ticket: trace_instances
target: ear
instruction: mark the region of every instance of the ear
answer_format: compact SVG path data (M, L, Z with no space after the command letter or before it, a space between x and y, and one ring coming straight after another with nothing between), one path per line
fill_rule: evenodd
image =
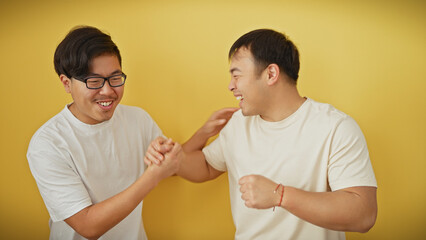
M267 84L271 86L272 85L273 85L277 82L279 78L280 70L277 64L271 64L267 67L266 72L267 70Z
M71 79L70 79L66 76L63 74L62 73L59 77L61 82L62 82L63 86L64 86L65 90L67 93L71 93Z

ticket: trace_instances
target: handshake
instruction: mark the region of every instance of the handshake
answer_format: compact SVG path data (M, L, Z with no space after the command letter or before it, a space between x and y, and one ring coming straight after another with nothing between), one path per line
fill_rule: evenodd
M161 180L175 174L179 171L180 164L185 155L181 145L170 138L166 139L163 137L158 137L153 141L152 141L148 148L144 158L144 162L148 165L148 169L156 172L159 179L157 180Z
M193 136L182 146L178 143L169 138L159 137L152 141L147 150L143 161L148 165L148 170L154 171L159 181L171 175L177 174L191 181L199 181L198 176L203 175L203 171L197 173L198 166L206 167L204 156L201 152L202 149L206 144L209 138L215 136L221 131L233 114L239 108L223 108L213 113L201 128L195 132Z

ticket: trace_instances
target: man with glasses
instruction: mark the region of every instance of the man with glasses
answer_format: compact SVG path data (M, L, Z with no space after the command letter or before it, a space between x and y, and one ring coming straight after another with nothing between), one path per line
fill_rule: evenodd
M141 216L142 200L161 180L175 173L178 169L177 157L181 152L181 146L167 144L164 165L145 168L143 158L150 142L162 135L161 130L150 116L142 109L135 107L120 105L124 90L126 77L122 70L120 52L110 36L93 27L78 27L69 32L56 49L54 57L55 69L67 93L71 94L73 102L69 104L58 114L45 123L32 137L27 154L29 165L50 215L50 239L146 239ZM210 127L224 126L224 122L210 122L204 128L204 132L208 132L212 129L210 135L214 135L216 130ZM188 146L202 148L199 142L189 142ZM225 110L216 115L223 118L222 114L230 111ZM195 141L206 142L200 138Z

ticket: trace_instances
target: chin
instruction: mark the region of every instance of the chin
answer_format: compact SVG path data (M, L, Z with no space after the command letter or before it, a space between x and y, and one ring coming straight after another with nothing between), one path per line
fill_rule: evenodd
M113 114L107 114L109 115L102 114L104 115L98 115L98 117L96 118L99 123L110 120L112 118Z
M245 116L249 116L258 115L255 113L251 112L247 110L241 109L241 111L244 117Z

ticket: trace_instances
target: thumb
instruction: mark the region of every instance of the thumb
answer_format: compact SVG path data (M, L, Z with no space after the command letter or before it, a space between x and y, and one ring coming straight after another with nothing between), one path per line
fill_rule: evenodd
M169 145L173 144L173 142L172 138L168 138L166 142L166 144L170 144Z
M181 150L181 146L180 144L176 142L173 146L172 150L169 152L172 154L177 155L177 153Z
M166 140L164 137L160 136L156 138L156 139L159 144L162 144L167 141Z

